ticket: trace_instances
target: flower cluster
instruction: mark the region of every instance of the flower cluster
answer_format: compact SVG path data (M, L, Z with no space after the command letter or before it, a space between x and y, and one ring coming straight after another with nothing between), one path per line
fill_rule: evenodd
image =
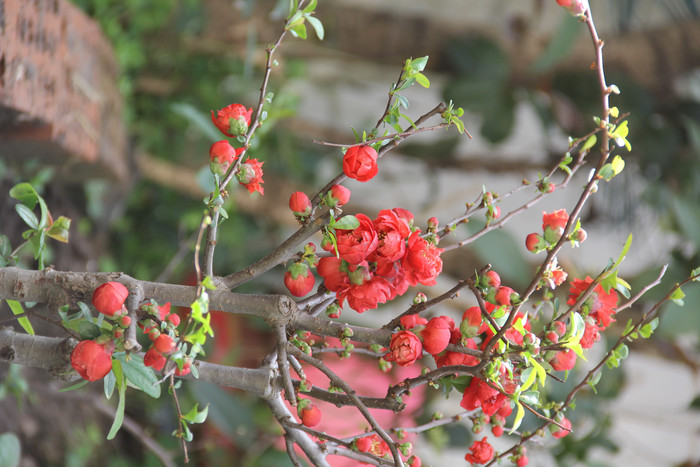
M240 139L245 142L242 137L247 133L253 112L252 108L246 109L243 105L234 103L217 111L212 110L211 114L212 122L226 136ZM225 139L212 144L209 151L211 172L219 176L225 174L229 168L247 148L243 147L235 148ZM249 159L240 164L234 175L239 183L247 188L250 193L257 192L264 195L264 190L262 186L263 178L262 162L257 159Z
M420 229L413 227L413 214L404 209L395 208L390 210L382 210L373 221L362 213L356 216L359 225L353 229L337 229L335 233L335 242L325 242L321 245L328 250L337 252L337 256L325 257L320 259L317 270L328 290L336 292L341 307L346 300L350 307L358 312L364 312L405 293L409 286L422 285L435 285L438 274L442 271L441 249L423 237Z
M537 253L543 250L548 249L555 245L565 233L566 226L569 221L569 216L565 209L561 209L550 213L543 212L542 230L544 234L534 233L530 233L525 239L526 248L533 253ZM577 225L574 230L567 238L575 245L583 242L587 236L586 232Z
M179 376L188 374L191 370L191 360L183 355L178 348L176 340L178 336L177 328L181 322L178 314L171 311L170 301L161 306L155 302L151 301L141 306L141 311L149 316L139 321L138 325L153 343L144 356L144 364L151 367L156 371L162 371L169 357L173 359L178 365L175 370L175 374Z

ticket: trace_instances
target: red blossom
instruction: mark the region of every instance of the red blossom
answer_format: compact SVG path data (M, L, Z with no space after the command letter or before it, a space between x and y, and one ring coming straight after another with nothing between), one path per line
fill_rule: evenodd
M95 381L103 378L112 370L112 361L111 356L115 345L110 341L105 344L100 344L92 340L85 340L78 343L72 351L70 359L71 365L80 375L84 379L88 381Z
M351 194L351 190L341 185L332 185L328 193L324 198L326 204L331 207L341 206L347 203L350 199Z
M350 283L348 272L347 263L340 259L332 256L321 258L317 266L317 271L320 276L324 278L324 284L327 289L333 292L337 292L345 288L349 287Z
M420 231L418 230L411 234L408 240L407 251L401 262L401 266L406 270L407 277L410 285L415 287L418 283L429 286L436 284L436 278L442 270L443 264L440 255L444 250L439 248L428 242L420 236Z
M400 331L393 334L390 343L390 352L383 358L387 361L395 361L398 365L403 366L411 365L422 356L422 345L418 337L412 331Z
M304 263L295 263L284 273L284 284L292 295L296 297L302 297L308 294L313 288L315 284L315 278L308 266Z
M144 355L144 365L151 367L156 371L160 371L163 369L166 362L166 358L154 348L152 346Z
M599 331L602 329L598 326L597 326L593 318L590 317L586 319L585 330L581 338L580 343L581 347L586 349L591 348L594 343L600 340L600 336Z
M127 312L123 307L126 299L129 293L128 289L122 284L118 282L108 282L96 288L92 297L92 304L99 312L109 317L116 317Z
M562 427L552 424L549 428L553 436L560 439L568 435L571 431L571 422L567 418L563 417L557 417L557 421Z
M351 283L348 287L340 290L337 295L340 304L347 300L349 306L354 310L360 313L368 310L377 308L378 304L385 303L392 298L392 293L390 284L384 278L377 276L370 276L369 279L365 280L360 284L355 284Z
M309 198L305 193L300 191L296 191L290 196L289 205L290 210L297 216L308 216L311 212L311 202Z
M405 330L409 330L419 325L426 325L428 322L428 320L422 317L416 313L417 314L406 315L401 317L400 320L401 325Z
M616 313L617 298L617 292L612 289L606 293L602 285L597 284L592 292L580 308L581 312L585 315L591 316L596 319L597 323L601 330L605 329L611 322L616 321L611 317ZM576 304L580 295L586 291L594 281L588 275L585 280L576 279L575 278L569 291L570 295L567 304L572 305Z
M238 182L246 187L250 193L257 191L262 195L264 195L264 189L261 185L264 183L262 166L265 161L261 162L256 159L249 159L241 165L236 173L236 177Z
M245 147L237 148L232 147L230 143L226 140L222 140L215 143L211 146L209 151L210 159L210 168L212 173L222 175L227 171L231 163L233 163L236 159L245 149Z
M575 365L577 357L576 353L571 349L567 349L569 350L556 352L554 358L549 362L552 366L554 370L559 371L567 371L572 369Z
M182 370L178 367L175 368L175 375L178 376L184 376L190 373L191 371L191 361L189 360L185 360L182 366Z
M421 336L423 337L423 349L431 355L435 355L443 352L449 343L451 337L450 322L442 316L432 318L421 332ZM454 327L454 322L452 322L452 326Z
M174 351L176 347L175 341L169 335L165 334L160 334L153 342L153 346L156 350L162 354L168 354Z
M371 220L365 214L357 214L356 217L359 221L360 225L353 230L338 229L336 232L336 237L338 253L342 259L351 264L358 264L365 260L377 247L378 243L378 237Z
M490 386L485 382L477 377L473 377L469 386L465 390L460 406L467 410L474 410L480 406L484 414L490 416L496 413L507 401L508 397Z
M356 444L358 451L363 452L368 452L380 458L386 456L390 451L388 444L376 434L374 434L369 436L363 437L356 440Z
M373 224L378 236L378 244L376 249L368 258L369 261L375 261L394 262L399 260L404 256L406 249L406 240L411 232L407 222L398 216L394 210L381 210L378 215L373 221Z
M487 441L487 437L485 437L480 441L475 441L470 448L470 453L465 454L465 459L472 464L485 464L490 461L493 457L494 453L494 449Z
M246 133L250 124L253 110L251 108L247 109L241 104L234 103L216 111L212 110L211 115L212 121L217 128L228 137L235 137Z
M542 227L546 241L550 243L555 243L560 239L564 232L565 227L569 220L569 216L565 209L561 209L550 213L543 213L543 222Z
M511 305L513 301L519 299L519 296L512 288L504 286L500 286L496 291L495 296L495 300L498 305Z
M467 309L463 314L462 321L460 325L460 330L462 335L467 338L472 338L485 331L488 326L482 317L481 309L475 306Z
M490 270L483 277L483 285L493 288L499 288L501 284L501 279L499 275L496 271Z
M531 233L527 235L525 242L527 250L534 253L538 253L546 248L546 242L544 238L539 234L535 233Z
M355 146L348 148L343 157L343 171L345 175L361 182L365 182L371 179L378 173L377 158L378 156L376 150L369 146L364 145L360 146Z
M309 427L313 427L317 425L321 422L322 414L319 408L315 404L311 402L303 405L300 404L298 411L298 414L301 419L303 425Z

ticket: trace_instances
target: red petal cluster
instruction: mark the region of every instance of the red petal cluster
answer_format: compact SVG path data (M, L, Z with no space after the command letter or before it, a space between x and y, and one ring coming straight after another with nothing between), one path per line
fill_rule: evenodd
M494 449L487 441L487 437L485 437L480 441L475 441L470 448L470 453L465 454L465 459L472 464L485 464L489 462L493 457L494 453Z
M92 297L92 304L99 312L109 317L113 317L116 315L121 315L124 303L129 293L128 289L125 286L118 282L108 282L96 288Z
M343 172L349 177L357 180L361 182L367 181L373 178L378 172L377 159L378 156L376 150L370 146L363 145L361 146L355 146L348 148L343 157Z
M422 356L422 345L418 337L412 331L400 331L393 334L390 343L390 352L383 358L387 361L395 361L398 365L403 366L411 365Z
M247 130L250 124L253 110L252 108L247 109L241 104L234 103L216 111L212 110L211 115L212 121L217 128L224 134L229 137L235 137L244 134Z
M100 344L92 340L86 340L78 343L74 348L70 356L71 365L80 375L84 379L90 381L95 381L103 378L112 370L112 363L111 356L113 351L113 344L110 346L112 350L107 350L108 344Z
M608 292L598 283L585 302L581 305L580 309L583 314L593 317L602 331L612 322L616 320L611 316L615 314L618 297L616 291L612 289ZM570 293L567 305L573 305L578 301L578 297L587 290L594 280L587 275L586 280L574 279L569 292Z
M474 410L481 407L484 414L489 416L493 415L508 401L508 397L490 386L485 382L477 377L473 377L470 384L465 390L462 400L459 404L466 410Z

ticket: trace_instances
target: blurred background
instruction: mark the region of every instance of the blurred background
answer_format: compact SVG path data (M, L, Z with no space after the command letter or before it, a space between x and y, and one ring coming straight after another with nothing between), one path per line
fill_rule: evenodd
M6 192L19 181L29 181L44 195L52 212L73 218L70 245L51 244L51 261L58 270L123 271L142 280L193 283L193 245L202 213L202 199L211 189L207 148L221 137L209 120L209 111L237 101L253 108L257 101L267 45L275 40L286 16L288 0L60 0L29 2L5 0L0 11L4 46L0 46L0 231L15 248L24 229ZM214 271L226 275L256 260L294 231L296 224L286 205L290 192L300 189L312 195L341 170L339 150L312 142L352 143L353 131L370 130L384 109L388 90L406 58L429 55L430 90L411 88L408 115L415 119L443 100L452 100L467 111L464 120L473 140L452 131L414 137L382 159L378 178L362 185L348 181L354 196L345 211L375 215L378 210L397 206L412 210L419 226L435 215L443 224L458 215L485 190L503 193L548 171L567 149L569 138L591 131L600 106L588 30L552 0L321 1L316 14L326 27L325 41L288 38L279 50L269 88L276 96L248 154L265 161L265 197L234 188L225 207L231 218L221 225ZM571 278L597 274L620 250L629 233L634 231L634 243L620 273L638 291L657 276L662 264L670 264L664 282L636 306L622 314L608 332L613 340L630 317L639 316L700 263L700 3L696 0L590 0L603 39L607 80L623 90L611 103L629 113L631 151L624 172L596 193L581 217L589 238L578 250L565 249L559 260ZM579 429L558 444L527 447L531 465L700 466L700 288L687 287L684 307L665 305L660 327L651 339L636 342L620 370L605 372L597 393L583 391L570 418ZM31 369L1 365L0 374L0 432L12 433L21 441L24 465L159 465L165 459L183 463L171 433L175 420L170 401L133 392L127 405L128 423L115 442L104 442L113 409L100 390L56 393L62 385ZM291 466L277 442L280 433L263 404L245 394L198 383L185 386L184 397L210 406L209 421L196 432L191 454L195 465ZM539 229L541 211L573 207L588 174L586 167L567 188L471 246L444 254L445 270L437 287L423 291L434 297L489 262L510 286L525 287L538 259L524 250L524 236ZM273 347L264 323L215 313L217 334L208 353L210 361L252 367ZM467 422L431 431L414 447L426 465L460 465L474 435ZM447 401L430 391L415 396L418 421L427 421L435 410L455 411L456 393ZM285 293L281 267L236 291ZM342 316L352 322L384 324L393 310L382 309L360 316L348 309ZM31 321L46 334L61 335L57 326L40 318L51 313L37 308ZM466 295L434 312L459 316L472 303ZM479 229L477 219L454 234L460 240ZM552 398L568 393L576 374L565 385L550 388ZM510 197L501 205L504 213L525 201ZM605 338L594 347L590 362L607 350ZM36 267L30 255L19 264ZM0 320L11 315L3 303ZM526 418L522 430L536 426Z

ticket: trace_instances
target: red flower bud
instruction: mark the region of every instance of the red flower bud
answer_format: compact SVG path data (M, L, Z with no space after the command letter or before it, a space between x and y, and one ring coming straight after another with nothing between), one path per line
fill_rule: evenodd
M227 140L222 140L215 143L211 146L209 151L210 159L210 169L212 173L222 175L227 171L231 163L235 161L239 154L243 152L245 148L233 148Z
M350 198L351 194L351 190L341 185L333 185L327 194L324 198L324 202L330 207L342 206L348 202Z
M301 419L303 425L309 427L313 427L319 424L322 418L322 414L320 410L314 403L310 402L310 403L299 406L298 410L298 414Z
M182 370L180 370L178 366L175 369L175 375L178 376L184 376L190 373L191 369L191 361L188 359L183 362Z
M502 425L493 425L491 430L493 434L495 437L499 437L503 435L504 430Z
M421 335L423 338L423 349L431 355L435 355L444 351L449 343L451 336L450 322L442 316L432 318L427 324L425 328L421 331Z
M469 308L464 312L460 326L460 331L465 338L470 338L474 337L485 330L482 327L483 320L480 308L475 306Z
M361 145L363 146L353 146L347 149L343 158L343 172L349 177L357 180L361 182L367 181L373 178L378 172L377 159L378 156L376 150L370 146Z
M289 202L289 207L296 217L303 217L308 216L311 212L311 203L309 197L304 193L299 191L295 191L291 196Z
M86 340L78 343L74 348L71 354L71 365L80 375L84 379L90 381L95 381L103 378L112 370L112 363L111 356L113 351L114 345L111 341L103 345L99 344L92 340Z
M156 371L161 371L166 363L166 358L154 348L152 346L144 355L144 365L152 367Z
M562 416L557 418L556 420L562 427L553 424L549 426L549 428L553 436L557 438L562 438L568 435L571 431L571 422L565 417Z
M413 314L409 315L401 316L400 321L401 325L405 330L409 330L415 327L420 325L422 326L427 324L428 320L422 317L418 314Z
M588 10L589 6L588 0L557 0L558 5L566 8L572 16L577 16L582 15Z
M548 362L552 365L554 370L559 371L567 371L572 369L575 365L577 357L576 353L572 349L556 352L554 358Z
M497 289L495 296L495 300L498 305L511 305L513 301L517 301L519 299L519 295L513 289L508 287L502 286Z
M565 209L561 209L550 213L543 213L543 222L542 226L545 240L551 244L555 243L560 239L569 220L569 216Z
M523 456L518 457L516 464L517 467L525 467L528 465L529 461L528 457L525 455L521 455Z
M160 334L153 342L153 346L156 350L162 354L168 354L175 350L176 346L175 342L169 335L165 334Z
M526 238L525 242L527 250L531 252L536 253L543 250L547 247L547 243L544 238L540 235L536 233L530 233Z
M92 297L92 304L99 312L109 317L113 317L116 315L121 315L124 303L129 293L128 289L120 283L116 282L108 282L96 288Z
M167 316L167 319L173 326L178 327L181 321L180 316L174 313L172 313Z
M246 133L250 124L252 115L252 107L246 110L243 105L234 103L215 112L212 110L211 115L212 121L220 131L229 137L234 137L242 135Z
M566 332L566 326L563 322L559 321L555 321L553 324L556 334L560 337L564 336Z
M439 222L437 218L436 217L432 217L427 220L428 228L428 229L432 230L436 230L438 228L439 224Z
M148 338L152 341L154 341L161 335L160 330L159 330L155 328L151 328L148 332Z
M285 272L284 279L284 284L293 296L300 297L307 295L313 288L315 284L315 278L308 266L302 262L295 263Z
M119 322L119 326L123 328L126 328L130 326L131 322L131 318L128 316L122 316Z
M408 466L411 467L420 467L422 466L422 462L420 458L414 455L412 455L408 460Z

